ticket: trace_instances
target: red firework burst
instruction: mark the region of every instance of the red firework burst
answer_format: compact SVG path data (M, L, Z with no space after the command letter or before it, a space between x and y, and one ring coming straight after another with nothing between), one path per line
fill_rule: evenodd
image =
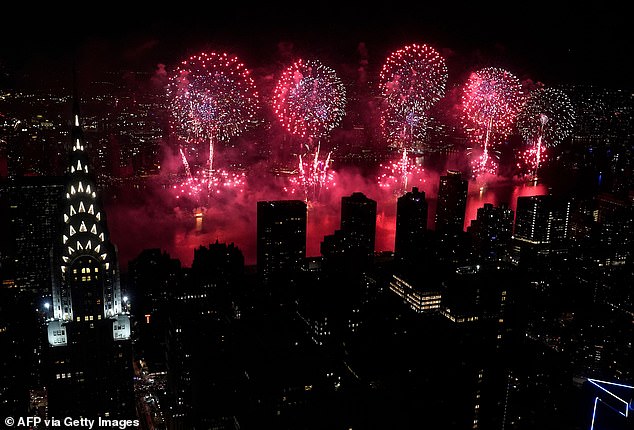
M345 113L346 97L345 87L333 69L326 66L316 60L299 60L284 71L278 82L274 91L274 106L275 112L282 126L289 132L300 137L317 138L325 136L339 124Z
M214 142L231 138L239 135L255 123L255 116L258 109L258 94L249 71L235 56L210 52L193 56L181 63L170 78L167 88L171 118L172 129L184 145L188 146L187 156L181 145L180 153L187 178L177 188L181 191L178 195L194 195L200 197L204 188L208 194L218 193L222 187L238 187L244 184L244 174L235 174L214 167ZM207 153L204 168L192 173L187 157L193 154L195 159L201 159L200 152Z
M512 74L504 69L496 68L485 68L471 74L462 96L463 119L464 125L472 140L483 148L480 160L472 162L474 176L486 171L492 173L497 171L497 163L491 159L491 148L496 142L496 138L506 137L511 131L512 125L525 100L520 81Z
M385 101L382 114L382 122L384 134L391 146L415 146L424 140L427 123L426 114L429 109L444 96L447 77L447 69L444 58L435 50L427 45L412 44L392 53L387 59L379 75L379 86Z
M211 52L193 56L181 63L170 78L167 89L172 117L172 126L179 138L189 143L204 143L236 137L256 122L255 118L258 108L258 94L249 70L239 60L236 56Z

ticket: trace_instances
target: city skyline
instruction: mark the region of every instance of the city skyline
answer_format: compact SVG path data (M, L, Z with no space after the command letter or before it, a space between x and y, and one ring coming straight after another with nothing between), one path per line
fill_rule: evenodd
M624 17L608 4L580 12L553 8L538 17L470 6L448 13L443 6L382 10L365 7L316 8L312 14L270 6L238 11L224 4L211 17L178 8L169 19L158 9L121 13L110 10L67 26L32 14L32 32L0 50L0 416L9 427L23 418L100 419L101 428L136 426L143 430L286 428L414 428L431 421L456 430L593 429L632 427L634 272L634 95L631 91Z
M183 174L177 141L170 135L166 119L169 114L163 100L163 88L155 82L156 75L145 73L130 81L129 74L113 73L106 81L87 85L98 89L98 94L86 98L90 134L94 133L88 144L104 145L95 152L101 159L95 160L98 174L126 178L146 176L160 178L161 185L155 184L140 200L164 200L164 196L155 191L157 185L164 186L172 180L167 177L173 173ZM378 251L392 249L394 229L392 219L395 215L393 204L380 190L372 190L366 173L359 175L347 166L356 167L350 150L358 152L365 144L378 149L374 158L381 160L392 156L379 150L385 146L378 122L379 109L371 106L373 96L366 94L359 99L355 92L371 90L372 84L356 81L345 85L354 92L346 108L346 116L342 125L334 129L329 139L324 139L320 163L328 157L337 171L331 168L329 174L340 173L339 186L346 190L328 190L334 203L343 194L360 190L370 192L379 203L385 224L379 226L381 232L377 238ZM217 146L216 157L221 167L223 162L237 166L237 172L249 170L247 193L262 187L264 194L250 198L265 199L288 198L270 178L270 164L260 162L264 157L273 158L279 165L275 174L297 167L289 155L297 151L291 142L284 143L289 137L284 135L272 114L272 109L266 96L270 86L263 89L262 105L257 117L258 125L242 136ZM456 84L432 111L434 116L424 145L440 141L437 150L459 151L455 155L437 157L432 152L423 169L414 163L419 178L412 177L409 181L421 180L419 186L432 200L436 195L436 180L446 169L469 170L461 154L464 137L456 112L461 87ZM613 92L592 87L578 86L565 90L569 93L579 92L574 101L579 118L576 135L584 136L593 132L580 127L597 127L591 120L597 112L595 107L582 104L589 93L595 98L617 112L627 109L627 92L621 91ZM512 176L516 174L510 160L501 164L501 174L489 183L484 194L478 192L478 186L470 182L469 194L490 202L504 201L513 208L516 194L526 192ZM29 119L29 122L42 121L41 125L33 124L34 128L52 129L58 140L57 146L35 150L54 151L54 163L45 165L49 171L58 171L63 162L62 139L64 123L63 115L57 113L57 118ZM202 229L208 243L218 238L238 243L245 249L248 264L254 263L255 246L253 241L228 234L228 227L221 222L210 230ZM318 255L318 244L323 236L331 232L326 229L312 232L310 221L320 217L320 210L326 212L327 224L334 223L336 205L328 203L314 209L314 216L309 217L309 234L308 255ZM175 234L185 238L177 254L183 260L192 258L186 248L196 246L197 239L183 232L185 220L178 214L168 214L172 202L162 208L146 208L151 211L158 210L181 226ZM4 100L8 106L20 106L20 110L29 109L31 96L25 94L24 105L19 92ZM521 143L516 132L509 137L509 145L501 146L503 162ZM119 231L117 226L129 217L114 211L114 233L123 238L136 231ZM35 99L46 107L45 97L63 97L67 90L54 90L55 96L38 95ZM471 203L463 228L475 217L476 207ZM64 113L63 98L53 102L54 112ZM126 254L124 246L123 267L136 253ZM218 208L228 210L227 201L220 199ZM198 160L191 169L201 169L204 159ZM204 220L225 218L218 214L204 217ZM153 246L176 248L173 244L157 243ZM561 186L561 181L550 181L546 186ZM12 118L7 116L5 127L10 128ZM250 206L245 213L254 215L254 209ZM118 88L115 93L107 94L113 86ZM117 130L115 142L110 130ZM311 156L304 155L304 161L312 161ZM240 206L249 206L243 198ZM410 152L409 157L413 162L415 154ZM0 173L4 169L0 156ZM494 190L500 185L499 197ZM327 192L323 202L330 200ZM137 230L142 231L145 225L141 224ZM233 231L245 231L241 226ZM44 159L36 152L33 156ZM15 115L25 121L27 117ZM129 200L129 205L134 205L134 200ZM582 178L591 184L590 178ZM241 179L243 188L246 179ZM280 149L275 148L279 141Z

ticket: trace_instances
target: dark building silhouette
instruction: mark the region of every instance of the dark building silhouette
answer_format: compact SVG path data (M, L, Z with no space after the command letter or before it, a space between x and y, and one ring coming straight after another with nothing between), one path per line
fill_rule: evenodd
M306 255L306 237L307 207L305 202L296 200L285 200L281 201L261 201L257 203L257 264L260 277L264 284L268 284L274 277L288 278L303 270L304 262Z
M415 186L411 191L398 198L397 205L395 243L395 258L400 262L410 264L416 264L416 262L421 262L424 257L425 245L427 229L428 205L425 199L425 193L418 190Z
M462 178L462 174L458 171L448 170L446 176L441 176L439 185L437 205L435 220L435 229L439 233L454 235L463 231L466 207L468 187L468 181Z
M233 244L220 243L217 241L207 247L201 246L194 250L194 258L192 264L192 273L198 282L206 288L215 288L224 289L239 282L244 270L244 257L240 249Z
M471 235L474 254L482 261L500 261L504 260L508 257L513 228L513 211L503 204L497 208L491 204L487 203L483 207L478 209L476 219L472 221L468 231Z
M369 199L362 193L355 192L350 196L342 197L340 229L335 231L332 235L325 236L320 248L323 259L323 268L324 272L337 273L346 272L359 274L363 271L368 269L373 260L376 229L376 201Z
M233 244L215 242L207 247L202 246L194 250L194 259L191 270L185 270L179 291L173 297L169 307L169 315L166 333L167 381L167 389L169 409L168 429L217 428L231 428L236 423L234 417L238 410L236 406L240 404L236 397L236 390L239 385L235 359L230 355L233 341L232 323L241 317L238 302L238 292L242 287L244 268L244 258L242 252Z
M64 195L63 214L61 218L62 232L55 242L53 257L52 314L47 323L48 340L47 357L47 379L49 414L56 417L71 416L98 417L129 419L134 416L130 319L121 292L116 248L109 240L106 219L97 196L91 168L88 164L80 126L78 109L75 103L72 133L72 146Z
M634 194L628 199L622 198L612 194L602 193L595 197L596 219L598 226L598 239L605 256L610 258L615 261L619 261L623 262L632 256L632 244L634 241Z
M362 309L369 300L376 283L371 274L373 268L376 225L376 202L368 198L363 193L355 192L350 196L342 197L341 220L341 228L330 235L325 236L320 248L322 256L322 275L317 286L313 285L311 294L303 300L300 311L315 343L322 344L331 335L340 340L358 331L363 324ZM331 301L329 297L338 297Z
M62 192L64 188L64 177L22 177L15 181L10 190L11 227L15 246L15 283L21 292L27 292L36 297L50 296L51 274L51 252L54 242L58 239L60 226L58 221L61 217Z
M178 293L178 279L180 275L181 265L179 260L171 258L169 254L158 248L144 250L133 260L128 263L129 291L130 298L133 303L134 315L138 321L151 321L156 314Z
M7 416L24 416L28 415L29 399L29 389L40 383L39 374L41 355L41 336L37 336L41 331L41 316L36 313L29 295L19 294L17 288L5 288L0 288L0 414Z
M343 196L341 202L341 220L340 229L347 235L349 242L349 246L353 249L358 250L359 254L367 255L370 260L373 256L375 247L376 221L376 210L377 206L376 201L370 199L360 192L355 192L350 196Z
M135 347L135 355L143 359L153 371L165 370L166 366L165 353L165 343L169 306L181 289L181 264L179 260L171 258L169 254L158 249L146 249L128 264L128 272L129 286L128 293L132 306L135 324L134 328L138 338Z
M548 243L550 240L550 227L551 223L550 200L550 196L528 196L526 197L519 197L517 201L517 211L514 230L514 238L521 241L538 244L541 243Z
M376 201L367 198L363 193L356 192L349 196L342 196L340 229L335 231L332 235L325 236L320 248L323 259L323 271L329 273L339 273L343 272L360 274L370 266L373 260L376 229Z
M217 241L207 247L201 246L194 250L194 257L191 270L192 280L203 291L208 295L209 300L213 302L217 310L229 318L239 318L241 310L240 300L244 278L244 257L240 249L233 244L220 243Z

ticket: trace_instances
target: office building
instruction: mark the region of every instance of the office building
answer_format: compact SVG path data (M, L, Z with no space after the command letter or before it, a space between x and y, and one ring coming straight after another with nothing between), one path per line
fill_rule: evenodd
M307 207L305 202L297 200L285 200L283 201L260 201L257 205L257 262L259 275L263 283L267 284L275 277L289 278L303 270L306 256L306 237Z
M424 257L425 244L427 229L428 206L425 197L425 193L419 191L416 186L411 191L398 198L397 205L395 243L395 257L397 261L404 263L415 264L421 261Z
M458 171L448 170L446 176L441 176L439 185L437 206L435 220L435 228L438 233L451 235L455 235L463 231L466 207L468 187L468 181L462 178L462 174Z

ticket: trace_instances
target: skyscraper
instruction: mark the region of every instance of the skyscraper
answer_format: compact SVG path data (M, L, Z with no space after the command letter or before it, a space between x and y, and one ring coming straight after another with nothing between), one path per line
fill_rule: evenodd
M167 316L171 305L175 300L176 295L182 291L182 275L181 264L179 260L171 258L169 254L158 249L145 249L136 258L128 263L128 291L129 297L134 305L132 309L134 319L138 322L135 326L135 335L137 339L135 345L135 354L142 356L150 368L157 371L164 370L166 366L165 346L166 340L165 332L167 324Z
M61 198L64 187L64 177L23 177L16 181L10 191L11 226L15 247L16 277L16 286L23 292L27 292L39 297L50 295L51 275L51 249L59 234L59 225L58 221L61 216Z
M48 338L48 376L49 412L54 416L106 417L128 419L134 416L134 407L132 385L132 362L130 332L130 318L125 309L121 292L116 248L109 240L106 219L99 202L84 148L84 143L79 121L79 110L75 101L72 134L72 146L65 187L61 235L55 241L53 256L52 315L47 324Z
M284 200L282 201L261 201L257 203L257 263L260 276L264 283L268 284L272 278L277 276L290 277L303 270L304 262L306 255L306 237L307 207L305 202L297 200Z
M343 196L341 202L341 220L340 229L347 234L350 247L358 250L360 254L367 255L370 260L373 256L375 247L376 221L376 213L377 203L360 192L355 192L350 196Z
M438 233L456 234L463 231L466 207L468 184L467 180L462 178L461 172L458 171L448 170L446 176L441 176L440 180L436 213L435 220L435 228Z
M512 235L513 223L513 211L504 204L498 207L494 207L491 203L486 203L483 207L478 209L476 220L472 220L471 224L468 230L471 233L472 239L473 250L477 257L485 261L503 261L508 254Z
M395 241L395 258L401 262L414 263L422 259L425 246L425 241L427 228L428 206L426 201L424 192L419 192L418 188L414 187L411 191L398 198L397 207Z
M513 238L518 241L535 245L550 243L553 223L552 197L548 195L541 195L537 196L532 196L518 197L517 202L517 208Z

